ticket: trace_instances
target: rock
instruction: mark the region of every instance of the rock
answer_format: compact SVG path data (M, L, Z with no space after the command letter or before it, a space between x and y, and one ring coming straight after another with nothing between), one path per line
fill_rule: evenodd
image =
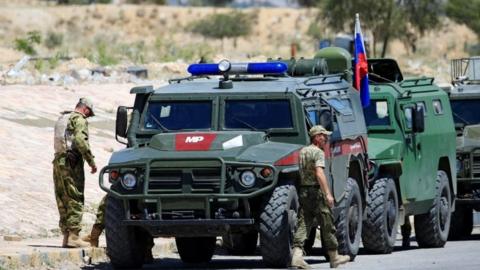
M26 55L28 56L24 56L21 60L17 62L13 68L9 71L7 72L7 76L13 77L17 77L23 67L29 62L30 58L30 56Z
M91 75L92 74L90 70L84 68L82 69L76 70L72 70L71 72L71 76L77 80L80 81L86 81L90 79Z
M66 75L64 76L63 77L63 84L64 86L76 84L79 82L76 79L71 76Z

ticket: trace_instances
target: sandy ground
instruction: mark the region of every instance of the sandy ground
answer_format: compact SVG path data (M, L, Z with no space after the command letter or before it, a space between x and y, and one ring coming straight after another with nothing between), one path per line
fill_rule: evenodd
M105 166L112 151L120 149L124 146L116 142L114 138L114 122L117 105L128 105L133 104L133 96L128 93L133 84L105 84L101 85L84 85L65 88L52 86L26 86L20 85L0 86L0 158L0 234L16 234L33 237L47 236L58 234L58 214L53 189L51 162L53 158L53 126L61 110L72 110L79 98L83 96L91 97L94 103L96 115L90 122L90 131L91 145L99 168ZM104 194L98 186L98 174L91 175L86 165L86 185L85 192L87 212L84 216L84 222L90 226L94 220L94 209Z

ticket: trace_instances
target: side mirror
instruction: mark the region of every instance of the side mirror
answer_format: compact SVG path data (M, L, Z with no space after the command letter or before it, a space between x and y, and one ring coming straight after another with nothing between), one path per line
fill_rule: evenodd
M413 120L412 131L415 133L420 133L424 132L425 127L424 116L424 112L423 107L417 105L413 111Z
M116 137L126 138L127 136L128 115L128 111L127 107L123 106L119 106L117 110L116 119Z

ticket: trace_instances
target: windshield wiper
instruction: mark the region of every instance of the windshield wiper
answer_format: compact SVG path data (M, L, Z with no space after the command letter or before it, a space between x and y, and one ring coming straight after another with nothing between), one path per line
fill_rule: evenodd
M238 122L251 129L252 130L257 131L261 131L257 129L257 128L250 124L236 117L232 117L232 119Z
M172 130L170 130L160 123L160 122L151 112L150 114L151 118L154 120L158 127L160 127L163 132L169 132Z
M234 117L232 117L232 119L240 123L254 131L262 132L266 133L266 136L269 136L271 132L269 129L265 130L260 130L247 122L244 121L238 118Z
M452 112L452 113L456 118L460 120L466 125L470 125L470 123L466 120L461 117L456 113L453 111Z

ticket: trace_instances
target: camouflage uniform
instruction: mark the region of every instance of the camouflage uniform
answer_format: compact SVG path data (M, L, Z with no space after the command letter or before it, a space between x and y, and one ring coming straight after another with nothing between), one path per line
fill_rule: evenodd
M97 209L96 218L94 225L97 226L103 230L105 227L105 210L106 196L104 196L101 201Z
M313 144L303 148L300 152L300 170L301 182L299 186L299 197L300 207L298 215L298 225L294 237L294 247L302 248L311 228L318 225L321 225L322 243L328 250L337 250L338 244L335 234L336 230L334 223L332 212L326 201L326 197L320 187L316 178L315 171L316 167L325 167L324 151Z
M55 153L53 164L53 175L55 191L55 195L60 216L59 226L63 233L70 231L73 232L79 232L81 228L80 223L81 223L84 201L84 184L85 180L84 173L84 160L91 166L95 166L94 157L91 152L89 142L88 123L85 116L78 112L73 112L69 117L66 129L66 136L70 136L72 145L70 150Z

